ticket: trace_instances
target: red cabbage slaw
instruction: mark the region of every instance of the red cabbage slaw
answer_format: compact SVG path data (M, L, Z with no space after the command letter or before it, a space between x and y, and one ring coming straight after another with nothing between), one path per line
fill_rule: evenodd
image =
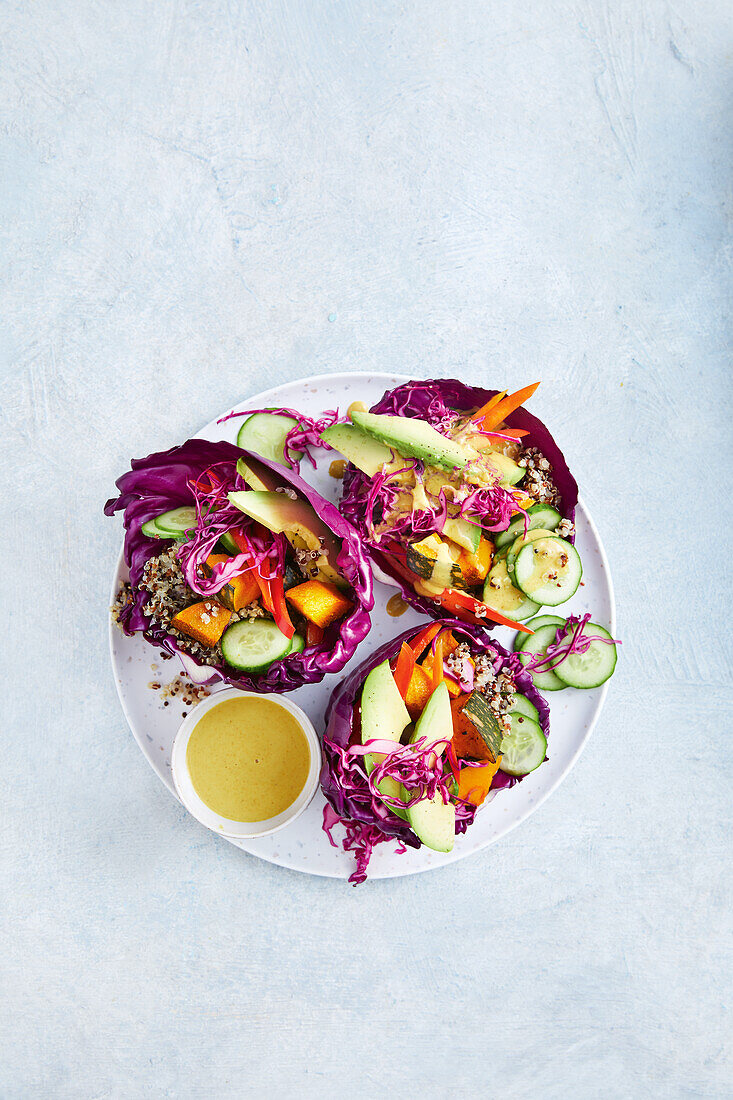
M344 849L355 852L358 868L348 880L355 884L364 881L369 858L375 844L388 839L399 840L403 846L418 848L420 843L407 822L392 812L373 789L380 776L375 777L376 768L368 778L361 761L363 755L357 702L367 674L384 660L396 657L405 641L409 641L425 628L422 624L383 644L338 686L332 695L326 713L326 730L323 743L323 765L321 773L321 786L328 803L324 816L324 825L333 844L332 830L337 821L344 825L349 846ZM549 738L549 707L535 687L529 674L514 656L496 642L484 627L468 626L454 619L442 619L439 624L468 641L473 651L485 652L493 659L493 668L498 672L507 667L513 672L516 688L537 707L542 730ZM466 803L456 803L456 833L462 835L474 820L476 808ZM492 791L515 785L522 780L499 771L494 776L491 786ZM424 765L417 760L412 778L418 785L426 780ZM446 784L456 761L445 754L451 772L444 769ZM397 758L394 774L388 765L382 773L398 776L401 763ZM444 781L435 776L434 790L444 786ZM423 746L428 754L435 747ZM421 793L428 791L427 782Z
M468 386L455 379L413 380L386 392L370 411L374 413L407 416L427 421L444 435L454 426L458 418L484 405L498 391ZM373 516L381 485L375 489L370 478L349 463L344 478L340 509L358 530L365 530L368 551L373 561L398 587L407 603L433 618L441 616L440 602L418 594L389 549L374 540L374 520L371 529L365 525L364 515ZM509 415L511 426L529 432L522 443L537 447L551 464L553 479L560 496L558 508L564 518L573 521L578 497L578 488L563 455L543 423L522 407ZM476 490L460 502L464 518L478 515L488 530L503 530L508 524L511 510L517 511L517 504L511 492L499 486ZM403 528L397 531L397 540L409 538L410 528L409 516ZM417 533L425 532L432 520L420 518ZM464 614L467 621L486 624L486 620L478 620L468 609Z
M337 409L325 411L317 420L302 413L282 406L281 408L264 408L238 412L234 411L219 419L216 423L224 423L234 418L247 417L260 413L288 416L296 420L296 424L286 435L283 448L283 453L293 469L299 470L300 460L304 454L315 468L316 463L311 453L311 448L334 449L319 437L326 428L343 421Z
M341 671L370 629L370 613L373 603L371 571L358 534L334 507L293 471L243 450L228 442L191 439L180 446L131 461L131 470L117 480L119 495L106 502L104 514L124 513L125 538L124 557L129 569L133 600L119 613L120 624L126 634L141 632L149 643L185 659L184 666L193 659L180 650L175 638L143 612L149 594L138 587L146 562L170 545L166 540L148 538L141 530L145 522L173 508L195 505L207 525L195 534L184 567L188 578L224 530L242 529L257 560L273 562L284 553L283 536L258 534L239 510L212 507L228 491L245 487L236 470L236 461L243 457L259 462L276 477L282 490L303 497L342 543L335 565L351 586L352 610L325 632L323 640L274 663L262 674L239 673L225 664L206 667L207 679L219 679L235 687L258 692L289 691L308 683L319 683L326 674ZM212 579L195 575L198 593L207 584L222 587L232 567L215 567Z
M581 617L574 615L568 616L565 623L557 628L555 640L547 646L544 654L528 654L523 666L534 673L553 671L571 654L585 654L594 642L600 642L609 645L617 645L622 644L619 639L607 638L601 635L586 633L586 628L591 619L590 612Z

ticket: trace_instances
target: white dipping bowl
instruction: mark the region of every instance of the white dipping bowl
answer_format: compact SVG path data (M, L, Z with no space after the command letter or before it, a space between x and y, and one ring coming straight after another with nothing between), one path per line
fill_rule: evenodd
M171 757L172 775L177 794L185 807L199 822L211 830L230 839L251 839L271 834L285 827L297 819L306 809L318 789L321 764L321 749L319 740L311 721L301 708L282 696L274 694L262 695L231 688L216 692L201 702L190 712L181 725L174 740ZM295 718L307 740L310 752L310 766L303 789L293 803L278 815L261 821L236 821L217 814L197 795L187 766L187 747L194 729L205 713L226 701L246 697L266 698L288 712Z

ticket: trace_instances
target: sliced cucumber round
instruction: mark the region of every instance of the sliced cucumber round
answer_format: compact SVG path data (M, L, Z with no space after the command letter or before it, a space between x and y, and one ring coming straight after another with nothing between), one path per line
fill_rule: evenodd
M557 631L557 626L551 624L539 628L533 635L528 637L518 654L523 665L527 665L532 657L537 658L546 654L547 646L554 641ZM560 690L568 686L552 671L536 672L528 669L536 687L544 691Z
M544 626L553 625L556 627L563 625L565 620L557 615L539 615L530 621L525 623L531 630L535 631ZM513 648L516 653L524 648L525 643L531 636L518 631L515 637Z
M527 511L528 530L540 527L549 530L554 530L560 522L562 517L558 511L548 504L538 503L530 507ZM499 533L494 537L495 547L499 549L510 544L518 537L524 534L524 517L520 515L509 526L505 531Z
M536 614L539 609L539 605L527 597L512 584L507 571L506 562L502 560L495 560L486 580L483 591L483 602L506 617L518 621L522 621Z
M510 714L511 731L504 735L501 747L502 756L500 766L501 770L512 776L522 776L530 773L541 765L546 756L547 740L538 722L522 714Z
M290 648L286 656L303 652L305 647L305 640L302 635L295 633L291 640Z
M515 562L513 578L516 585L530 599L547 606L556 606L568 600L578 588L582 575L582 567L579 555L572 544L553 535L528 543L518 552Z
M513 541L507 552L507 569L511 578L514 579L514 569L517 556L520 550L529 543L547 537L558 537L555 532L539 527L528 531L526 536L522 535Z
M523 695L519 693L515 695L513 704L509 711L510 715L515 714L522 715L537 722L539 721L539 713L537 707L528 699Z
M166 512L146 522L142 527L142 532L149 537L158 538L176 538L180 537L190 530L196 527L196 509L191 506L182 506Z
M260 619L253 621L240 621L229 627L224 633L221 640L222 653L226 662L232 667L242 671L255 672L266 670L274 661L281 659L289 654L292 641L282 633L274 622Z
M617 648L607 630L595 623L588 623L583 632L589 635L596 634L608 639L608 642L592 641L587 651L581 654L574 653L565 658L557 667L556 674L563 683L571 687L582 689L590 689L600 686L608 680L614 671L617 659Z
M291 463L285 458L284 445L288 433L298 425L298 421L289 416L273 412L262 412L254 414L245 420L238 434L237 444L240 448L252 451L262 457L289 467ZM298 460L303 456L299 451L293 455Z

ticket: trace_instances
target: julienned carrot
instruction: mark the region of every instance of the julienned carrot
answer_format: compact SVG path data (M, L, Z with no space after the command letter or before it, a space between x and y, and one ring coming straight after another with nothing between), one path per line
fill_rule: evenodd
M408 688L416 661L414 652L408 643L403 643L398 657L393 675L394 681L403 700L406 698Z
M437 637L435 643L432 676L432 685L434 691L444 679L443 654L443 646L444 634L441 632Z
M479 424L483 431L490 431L498 426L508 416L530 398L541 383L537 383L524 387L489 407L490 402L470 418Z
M512 428L503 427L495 433L493 432L484 433L490 435L495 435L500 438L507 436L516 439L520 439L530 434L528 430Z
M427 647L441 628L439 624L431 624L414 637L409 644L414 656L415 663L420 658Z
M480 621L488 619L498 624L507 626L514 630L531 635L534 631L520 623L510 619L467 594L454 589L446 589L438 598L442 606L461 619L460 611L467 612Z

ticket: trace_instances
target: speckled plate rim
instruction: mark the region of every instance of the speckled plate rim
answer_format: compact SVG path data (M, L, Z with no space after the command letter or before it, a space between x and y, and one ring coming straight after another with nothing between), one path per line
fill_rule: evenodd
M437 870L485 850L524 822L554 793L575 765L593 733L605 703L610 685L608 680L600 689L590 718L574 749L567 757L561 772L522 811L512 817L488 838L469 845L470 832L464 835L451 853L440 854L439 860L423 867L399 866L370 870L370 880L387 879ZM342 382L356 387L360 378L373 382L382 378L386 389L414 379L408 375L362 371L315 375L292 381L244 398L230 408L235 409L242 405L261 407L262 399L273 403L273 396L291 388L327 382L331 384ZM114 649L116 625L109 615L108 643L116 690L128 725L150 767L182 806L171 777L167 782L156 768L132 718L120 683ZM610 566L603 543L595 523L581 496L577 503L593 537L601 562L609 608L609 630L614 637L617 628L615 594ZM345 880L351 872L348 866L341 870L331 870L307 866L282 856L276 858L247 848L248 842L221 836L247 854L285 868L321 877ZM120 581L129 576L121 547L112 579L109 604L113 605ZM196 438L207 438L215 419L194 434ZM519 785L499 793L504 799L521 789ZM329 843L324 833L323 842Z

